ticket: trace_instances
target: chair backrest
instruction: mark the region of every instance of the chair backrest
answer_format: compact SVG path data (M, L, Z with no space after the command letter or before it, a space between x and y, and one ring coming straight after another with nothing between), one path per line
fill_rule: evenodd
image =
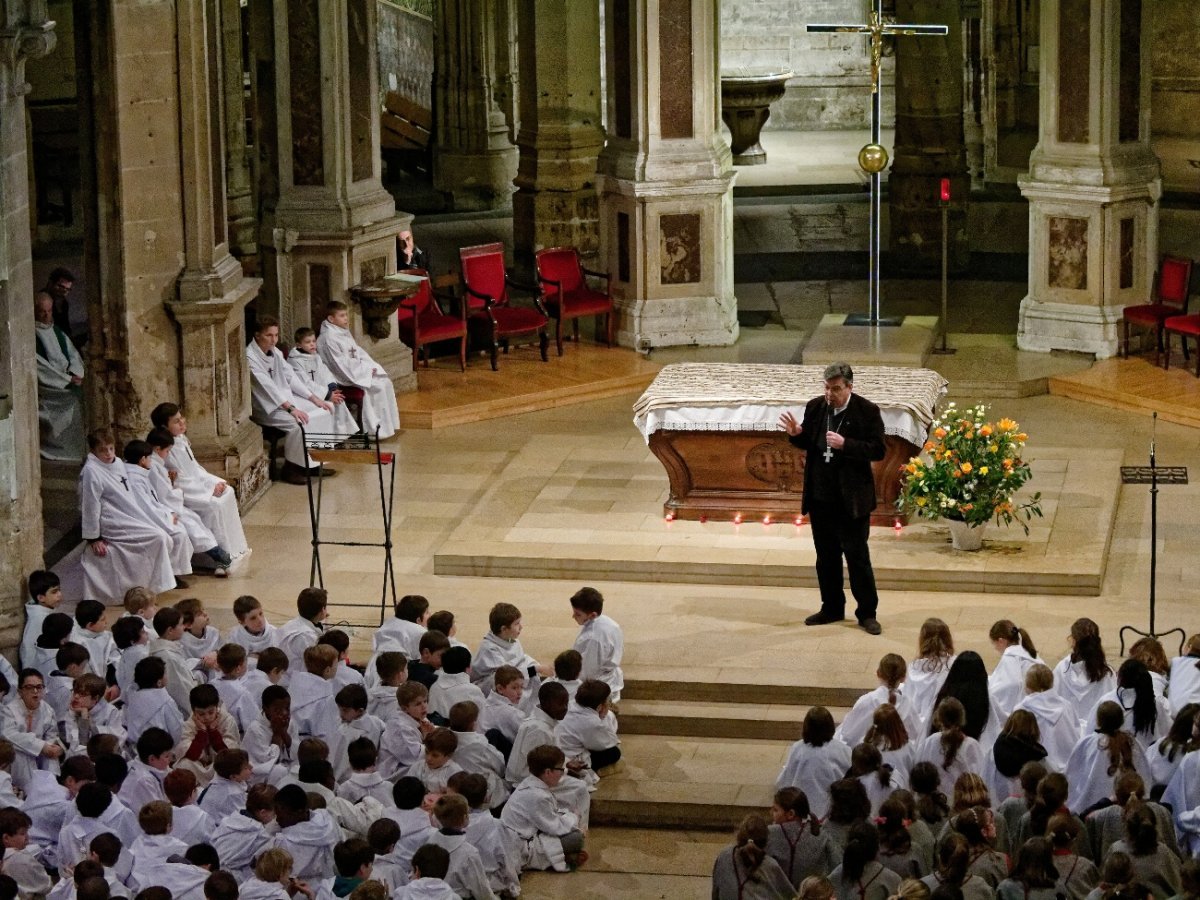
M432 302L432 292L431 283L426 269L415 267L399 270L405 274L425 277L412 297L406 298L398 308L397 313L397 320L402 321L410 319L415 315L419 315L427 309Z
M1192 260L1170 256L1164 256L1156 279L1155 296L1156 302L1179 306L1182 312L1186 310L1192 265Z
M504 249L502 242L460 248L460 258L463 282L471 290L494 298L502 305L507 302L505 274ZM480 308L485 304L478 298L467 293L466 298L469 308Z
M583 276L578 252L575 248L563 247L554 247L538 251L535 256L535 263L540 277L561 283L562 291L567 292L576 290L583 286ZM543 284L543 288L549 292L553 292L555 288Z

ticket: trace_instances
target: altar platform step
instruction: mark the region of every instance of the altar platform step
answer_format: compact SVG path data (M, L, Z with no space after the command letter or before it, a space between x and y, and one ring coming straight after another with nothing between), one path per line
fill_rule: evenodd
M1156 412L1161 420L1193 428L1200 428L1200 380L1194 374L1195 358L1185 362L1177 351L1172 357L1173 368L1166 370L1154 364L1153 355L1101 360L1085 370L1053 377L1048 381L1051 394L1102 406L1147 415Z
M429 368L417 366L418 390L397 396L402 426L407 429L430 430L565 406L645 390L661 367L631 349L593 344L587 336L579 343L566 342L563 357L556 356L552 338L548 363L541 361L536 345L516 347L500 356L499 371L492 372L487 356L469 356L466 372L460 372L456 359L437 358Z

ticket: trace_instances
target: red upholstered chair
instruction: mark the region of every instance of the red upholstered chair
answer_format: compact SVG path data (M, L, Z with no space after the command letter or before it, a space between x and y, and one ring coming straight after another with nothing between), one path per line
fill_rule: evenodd
M509 338L522 334L537 333L542 361L548 361L547 314L536 295L536 288L513 281L506 273L502 243L493 243L460 248L460 257L468 319L475 331L490 345L492 370L498 370L498 351L501 345L507 354ZM512 305L508 293L510 287L534 293L534 308Z
M611 278L609 274L588 270L582 267L578 251L571 247L554 247L540 250L534 255L543 306L556 321L556 340L558 356L563 354L562 328L564 320L573 320L574 341L579 341L579 318L585 316L604 316L606 346L613 346L613 302L611 296ZM585 275L604 280L604 291L596 290L588 286Z
M1125 355L1128 356L1130 343L1130 326L1135 325L1142 329L1154 331L1156 339L1156 366L1164 346L1163 333L1165 319L1186 313L1192 260L1169 256L1165 256L1155 277L1151 303L1127 307L1123 310Z
M1165 357L1164 368L1169 368L1171 349L1170 343L1172 334L1178 333L1186 362L1188 358L1188 351L1187 342L1190 337L1197 340L1196 365L1196 375L1200 378L1200 314L1171 316L1164 321Z
M397 324L400 338L422 359L425 367L429 366L427 345L441 341L458 340L460 369L465 372L467 341L467 326L466 303L457 303L459 310L457 315L448 315L439 300L455 303L454 297L436 293L426 270L418 267L401 270L407 274L425 276L416 294L401 301L397 314ZM436 278L438 287L448 286L458 280L456 276Z

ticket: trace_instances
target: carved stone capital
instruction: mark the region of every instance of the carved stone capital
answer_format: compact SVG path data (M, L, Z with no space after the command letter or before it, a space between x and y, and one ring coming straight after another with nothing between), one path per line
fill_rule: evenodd
M49 54L56 45L56 36L54 30L56 23L52 20L45 20L37 24L18 24L13 27L0 31L0 56L10 73L8 80L8 96L19 97L28 94L31 88L24 78L25 64L28 59L43 57Z

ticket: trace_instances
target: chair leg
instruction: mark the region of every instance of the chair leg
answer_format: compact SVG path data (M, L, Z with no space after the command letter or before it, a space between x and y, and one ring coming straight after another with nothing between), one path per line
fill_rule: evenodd
M460 340L460 370L465 373L465 369L467 350L467 337L464 333Z
M614 311L611 310L605 314L606 332L606 344L610 349L613 345Z
M1166 333L1164 336L1165 348L1164 362L1163 366L1164 370L1169 370L1171 351L1171 340L1170 333ZM1156 359L1156 366L1157 364L1157 357Z
M1123 323L1124 338L1122 358L1129 358L1130 328L1128 320L1124 320Z
M557 354L559 357L563 356L562 321L561 309L560 314L555 320L556 330L556 342Z
M579 319L577 316L573 321L573 339L576 344L580 344L580 328Z
M543 362L548 362L548 353L549 339L545 327L539 329L540 356ZM560 351L559 355L561 356L561 342L559 343Z

